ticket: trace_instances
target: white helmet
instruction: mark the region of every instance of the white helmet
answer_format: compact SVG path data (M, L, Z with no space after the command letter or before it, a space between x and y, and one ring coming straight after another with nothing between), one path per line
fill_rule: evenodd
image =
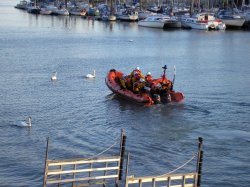
M136 70L140 70L140 67L136 67Z
M147 72L146 76L147 75L151 75L151 72Z

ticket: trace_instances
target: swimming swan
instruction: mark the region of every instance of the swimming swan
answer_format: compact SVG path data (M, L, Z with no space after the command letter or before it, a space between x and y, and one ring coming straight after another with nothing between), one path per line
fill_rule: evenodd
M57 72L54 72L51 77L51 81L57 80Z
M88 74L84 77L87 78L95 78L96 77L95 70L93 72L93 76L92 74Z
M16 126L23 127L31 127L32 126L31 123L31 119L30 115L27 119L27 121L22 121Z

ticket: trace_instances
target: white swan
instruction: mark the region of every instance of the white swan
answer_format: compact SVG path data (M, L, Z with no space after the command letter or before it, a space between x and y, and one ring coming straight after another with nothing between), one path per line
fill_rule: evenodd
M18 124L17 125L17 126L22 127L31 127L32 126L31 121L31 117L29 116L26 121L22 121Z
M57 80L57 72L54 72L51 77L51 79L52 81Z
M95 78L96 77L95 70L93 72L93 76L92 74L88 74L84 77L87 78Z

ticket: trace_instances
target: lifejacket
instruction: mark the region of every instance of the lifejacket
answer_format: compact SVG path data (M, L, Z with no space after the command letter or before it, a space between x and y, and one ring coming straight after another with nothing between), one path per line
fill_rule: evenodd
M140 78L144 78L144 77L140 70L136 69L132 71L131 74L132 79L133 77L139 80Z
M123 76L120 80L120 84L123 89L124 89L128 88L126 86L126 78L124 77Z
M134 83L133 86L133 92L136 93L140 92L144 86L144 83L139 81L138 81Z
M162 90L166 92L170 90L172 86L172 82L169 80L164 80L161 85L162 85Z
M126 86L127 88L132 90L132 82L130 81L132 81L130 76L128 74L126 77L125 75L126 82Z

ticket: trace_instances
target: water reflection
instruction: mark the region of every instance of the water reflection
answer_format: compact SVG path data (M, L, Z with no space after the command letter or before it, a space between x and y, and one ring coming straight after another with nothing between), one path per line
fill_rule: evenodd
M58 30L62 29L68 31L84 32L90 30L96 32L100 32L107 31L114 32L115 30L119 30L129 32L133 32L138 30L138 27L137 22L127 22L117 21L111 22L113 21L107 21L107 22L95 20L93 17L89 17L85 18L78 16L63 16L57 15L59 16L53 15L38 15L30 14L25 11L21 11L23 12L23 17L18 19L21 19L23 24L27 21L28 27L33 27L52 28Z
M28 14L28 22L30 27L35 26L39 26L39 15L35 14Z
M91 25L93 29L94 27L95 20L94 17L89 17L87 18L88 24L89 27Z

